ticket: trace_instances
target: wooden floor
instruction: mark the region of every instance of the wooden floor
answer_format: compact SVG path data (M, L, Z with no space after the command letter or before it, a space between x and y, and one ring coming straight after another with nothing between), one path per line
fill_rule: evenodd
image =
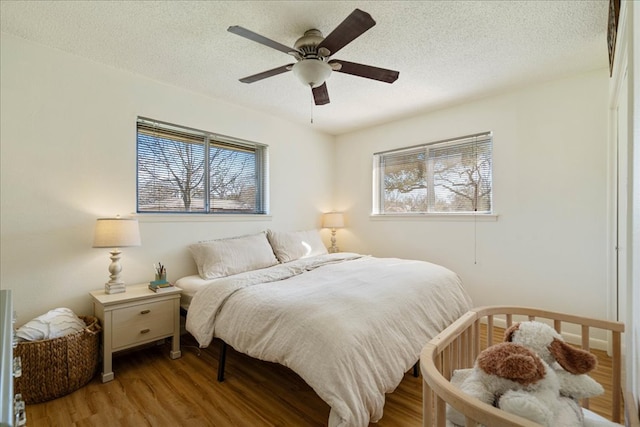
M169 359L170 344L156 345L139 350L116 355L113 361L115 380L103 385L98 375L86 386L64 397L40 404L27 405L27 426L220 426L326 426L330 409L301 378L285 367L253 359L229 349L227 353L226 380L222 383L217 383L216 376L219 347L217 341L207 349L199 350L191 337L187 335L182 338L182 358L174 360ZM382 420L376 426L385 427L396 426L409 427L421 425L421 404L422 380L407 373L395 392L388 395ZM601 399L592 399L591 409L596 412L609 411L610 401L610 385L607 396ZM599 356L601 372L605 372L611 365L605 353L594 351ZM606 387L610 382L597 373L593 377Z

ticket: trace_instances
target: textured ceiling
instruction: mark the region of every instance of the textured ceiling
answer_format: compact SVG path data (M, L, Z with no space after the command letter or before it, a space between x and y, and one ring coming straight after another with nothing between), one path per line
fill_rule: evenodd
M606 34L608 1L559 1L235 1L2 1L0 5L0 27L1 31L164 82L312 126L323 132L337 134L484 96L511 88L607 66ZM335 58L397 70L401 75L395 83L388 84L334 72L327 82L331 104L312 108L312 94L289 72L251 84L240 83L237 79L292 62L290 56L225 31L229 25L239 25L290 47L308 29L317 28L327 36L355 7L370 13L378 24L336 54Z

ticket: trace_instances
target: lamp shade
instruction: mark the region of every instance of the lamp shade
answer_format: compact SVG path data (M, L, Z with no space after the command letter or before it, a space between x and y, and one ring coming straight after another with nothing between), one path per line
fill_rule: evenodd
M323 214L323 228L340 228L344 227L344 217L343 213L337 212L332 212Z
M141 246L141 240L139 230L138 220L129 218L101 218L97 220L95 230L93 247L98 248L115 248L137 246Z

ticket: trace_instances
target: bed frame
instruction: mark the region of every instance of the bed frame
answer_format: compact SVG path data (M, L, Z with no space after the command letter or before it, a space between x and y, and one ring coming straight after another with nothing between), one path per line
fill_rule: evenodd
M449 382L454 370L472 367L477 355L488 346L502 341L502 336L494 337L494 327L498 322L500 326L507 327L518 321L535 320L552 323L557 332L562 333L564 326L572 325L571 332L579 336L579 347L589 351L591 331L605 331L609 340L612 359L611 382L613 391L611 412L608 418L613 422L621 423L623 396L621 384L622 377L621 338L625 328L623 323L596 319L525 307L511 306L486 306L472 309L434 338L424 347L421 353L420 365L423 376L423 427L444 427L446 423L446 404L450 405L462 413L466 419L466 426L475 426L479 424L495 427L541 427L537 424L526 419L500 410L463 393ZM625 410L626 426L639 427L637 403L629 394L625 394L626 406ZM584 408L589 408L589 399L584 399L580 402ZM479 331L486 326L485 333Z
M225 376L226 357L227 351L227 346L228 346L226 342L218 338L220 342L220 354L218 363L217 378L217 382L224 382ZM412 369L412 373L415 378L419 377L419 361L414 364ZM186 319L187 313L188 310L181 306L180 309L180 315Z
M217 382L223 382L224 380L225 367L226 363L226 359L227 343L220 339L220 356L218 365L217 378ZM417 378L419 375L419 362L416 362L412 369L413 376Z

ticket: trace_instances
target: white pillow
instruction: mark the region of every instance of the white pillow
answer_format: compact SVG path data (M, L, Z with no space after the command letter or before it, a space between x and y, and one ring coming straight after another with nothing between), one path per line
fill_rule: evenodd
M71 309L65 308L56 308L28 322L16 330L16 336L24 340L33 341L57 338L81 331L86 327L84 321L77 316Z
M327 254L328 252L322 241L318 230L280 232L268 230L267 235L274 252L279 261L283 263L309 257Z
M253 235L201 242L189 246L197 266L200 277L204 279L212 279L268 267L278 263L264 232Z

